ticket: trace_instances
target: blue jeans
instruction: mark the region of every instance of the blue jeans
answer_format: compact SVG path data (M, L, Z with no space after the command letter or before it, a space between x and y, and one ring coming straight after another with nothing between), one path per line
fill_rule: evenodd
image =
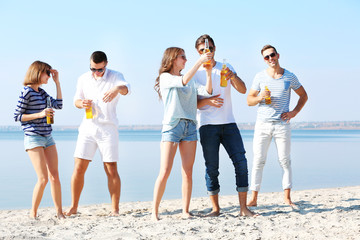
M227 152L233 163L235 170L236 184L238 192L248 192L248 175L247 160L245 156L245 150L240 132L235 122L230 124L214 125L205 125L200 128L200 141L202 146L204 159L205 159L206 173L205 177L206 181L207 189L209 195L215 195L219 193L220 187L218 179L219 173L219 152L220 144L222 144Z

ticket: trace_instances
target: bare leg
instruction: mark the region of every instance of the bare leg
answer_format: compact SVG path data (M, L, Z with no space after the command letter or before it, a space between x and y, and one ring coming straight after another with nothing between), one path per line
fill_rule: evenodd
M292 207L296 207L296 206L291 200L290 194L291 190L292 189L285 189L284 192L284 197L285 203L291 206Z
M37 175L38 179L33 191L32 202L32 207L30 213L30 217L32 218L36 218L37 216L37 211L41 201L43 194L45 188L48 181L48 174L46 164L46 159L43 147L37 147L27 151L32 163Z
M53 200L57 213L57 217L60 219L65 217L62 210L61 186L58 169L58 156L57 152L56 145L52 145L44 150L46 158L47 165L48 171L48 175L50 180L51 188L51 192Z
M183 212L183 218L191 218L191 213L190 215L189 209L192 191L192 182L193 184L192 177L193 167L195 159L196 150L197 142L195 141L184 141L179 144L179 148L182 160L182 190Z
M115 162L106 162L105 164L104 162L104 167L108 180L108 187L111 198L112 204L112 211L111 216L118 216L119 214L119 205L121 189L121 181L118 172L117 167L117 163Z
M71 208L64 214L68 216L78 213L77 212L77 210L80 197L84 184L84 176L90 162L91 161L83 159L77 158L75 158L75 164L73 173L71 181L71 185L72 203Z
M161 145L161 154L160 171L154 186L153 206L152 213L152 220L158 221L159 219L158 211L161 199L164 193L168 177L169 177L173 164L173 162L176 152L178 144L173 142L161 142L160 147Z
M248 209L246 205L247 196L247 192L238 192L239 201L240 207L240 216L242 216L255 217L259 215L257 214L256 214Z
M256 207L257 205L257 203L258 191L252 191L252 195L250 200L247 204L247 206L252 207Z
M205 216L210 217L216 217L220 215L220 208L219 203L218 194L214 195L210 195L210 200L212 204L212 211L207 215Z

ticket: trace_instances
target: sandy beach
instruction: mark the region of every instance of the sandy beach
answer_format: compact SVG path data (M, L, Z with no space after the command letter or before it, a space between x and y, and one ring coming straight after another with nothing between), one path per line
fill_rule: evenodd
M110 205L104 204L80 206L78 215L62 220L55 219L55 212L53 208L39 208L39 221L28 218L29 209L21 210L0 210L0 239L360 239L360 186L337 188L294 191L292 195L294 202L300 207L297 211L283 204L283 194L279 192L260 194L258 204L252 210L262 215L255 218L240 217L237 196L220 196L220 202L223 213L218 217L202 217L210 211L210 203L207 197L191 199L191 212L195 215L193 219L181 220L181 200L163 200L160 206L160 222L154 222L150 220L151 202L125 202L120 204L120 217L109 217Z

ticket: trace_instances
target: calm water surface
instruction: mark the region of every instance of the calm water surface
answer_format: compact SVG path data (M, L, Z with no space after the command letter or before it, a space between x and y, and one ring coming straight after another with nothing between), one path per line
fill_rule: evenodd
M360 130L293 130L292 135L292 160L294 180L294 190L360 185L360 176L359 172L360 164ZM120 131L120 160L118 167L122 183L121 201L152 201L154 183L159 170L160 149L159 144L161 136L159 131ZM0 170L0 209L12 209L31 208L32 191L36 180L36 175L29 158L23 147L23 135L22 131L10 132L0 131L0 154L2 162ZM75 147L77 135L77 131L54 131L53 133L57 146L59 158L59 169L62 186L63 206L69 206L71 201L70 182L73 169L73 152ZM83 205L110 202L105 172L98 152L96 157L89 167L85 179L85 186L79 202ZM276 149L273 142L269 150L267 162L265 167L261 192L282 191L281 184L282 171L277 161ZM225 151L221 147L220 177L221 195L235 194L235 180L233 167ZM205 168L200 143L198 143L197 153L193 173L193 197L207 196L204 177ZM181 160L178 152L164 195L164 199L170 199L181 198ZM241 132L247 154L249 173L249 180L252 166L252 146L253 130L242 130ZM49 187L47 185L40 207L53 206Z

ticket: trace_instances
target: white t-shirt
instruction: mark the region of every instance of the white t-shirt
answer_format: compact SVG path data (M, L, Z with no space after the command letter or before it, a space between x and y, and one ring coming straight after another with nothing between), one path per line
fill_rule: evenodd
M213 92L212 96L220 94L219 97L224 99L224 103L222 107L218 108L211 106L207 105L199 109L198 110L198 121L200 126L211 124L209 125L218 125L222 124L235 123L235 119L232 111L231 90L231 84L229 79L227 87L220 87L220 74L222 67L222 63L217 61L212 70L212 82ZM193 78L201 85L206 85L206 70L201 66ZM227 67L233 72L236 73L232 66L227 63ZM206 98L206 97L199 96L198 98L201 99Z
M119 94L110 102L106 103L102 100L105 93L112 88L116 86L125 85L128 89L128 95L130 92L130 85L125 80L122 73L110 69L106 69L103 77L97 80L94 78L91 71L87 72L80 76L78 80L76 92L74 98L74 102L79 99L89 99L93 100L92 108L93 112L93 119L86 119L85 110L84 111L84 117L80 127L83 126L88 126L93 124L97 125L106 124L111 124L117 127L118 123L116 112L116 107L121 94Z

